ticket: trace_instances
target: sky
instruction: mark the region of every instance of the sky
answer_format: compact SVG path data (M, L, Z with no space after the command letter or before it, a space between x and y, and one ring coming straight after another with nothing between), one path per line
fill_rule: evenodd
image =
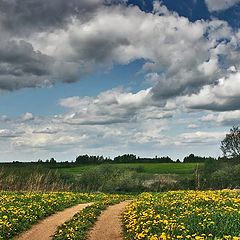
M159 1L133 0L0 0L0 161L34 161L54 158L59 161L73 161L79 155L85 154L112 157L126 153L131 153L144 157L169 156L175 160L191 154L216 157L221 156L220 142L233 125L239 126L240 122L240 0L165 0Z

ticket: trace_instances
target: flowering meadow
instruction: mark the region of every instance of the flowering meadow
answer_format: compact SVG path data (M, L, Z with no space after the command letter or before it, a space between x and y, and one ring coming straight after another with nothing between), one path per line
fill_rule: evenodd
M39 220L54 213L55 212L71 206L75 204L85 202L89 202L106 198L105 194L95 194L73 193L68 192L54 193L31 193L25 192L21 193L9 192L0 192L0 239L6 240L8 239L12 239L14 236L27 229L33 224Z
M162 193L143 193L135 197L127 195L107 194L96 194L61 192L46 193L14 192L0 192L0 239L6 240L10 239L27 229L33 224L57 211L62 210L75 204L87 202L93 202L93 205L87 207L78 213L69 221L59 227L53 238L55 240L68 240L86 239L88 231L93 225L99 215L110 205L116 204L129 198L133 198L132 202L128 205L123 214L123 225L125 232L125 240L132 240L138 239L149 240L188 239L216 240L218 239L233 240L240 240L240 192L231 190L224 190L220 191L173 191Z
M208 240L225 239L240 240L240 192L228 190L224 190L220 191L175 191L157 194L147 193L143 193L140 195L129 205L124 213L123 220L125 228L126 238L130 240L137 239L148 239L152 240L167 239L210 239Z

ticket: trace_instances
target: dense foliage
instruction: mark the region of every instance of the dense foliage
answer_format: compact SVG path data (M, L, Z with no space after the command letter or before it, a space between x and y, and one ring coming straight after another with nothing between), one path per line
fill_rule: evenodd
M184 157L183 162L184 163L198 163L203 162L203 163L209 160L214 160L214 158L209 157L205 157L195 156L194 154L190 154L189 156Z
M230 133L228 134L226 134L226 136L222 142L221 143L221 149L224 155L224 156L233 158L238 157L240 156L240 128L236 126L234 126L230 129Z
M81 155L77 156L76 161L77 164L95 164L110 163L114 164L115 163L173 163L174 161L169 157L160 157L156 156L153 158L145 158L137 157L136 155L132 154L125 154L120 156L116 156L116 157L112 159L110 158L105 158L102 156L93 156L85 154L86 155Z

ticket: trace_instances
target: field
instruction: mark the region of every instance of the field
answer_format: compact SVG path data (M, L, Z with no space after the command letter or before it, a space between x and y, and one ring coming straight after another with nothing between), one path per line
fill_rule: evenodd
M223 239L240 240L240 230L239 226L240 218L240 192L231 190L223 190L221 191L171 191L163 193L143 193L137 196L110 194L93 194L64 192L54 193L31 193L1 192L0 195L0 238L5 240L10 239L27 229L33 224L57 211L76 204L86 202L95 202L91 205L78 213L69 221L58 227L53 239L57 240L70 239L85 239L89 230L94 224L100 214L110 205L118 203L126 199L133 198L132 202L128 205L123 214L123 223L126 240L143 239L143 240L192 239L207 239L212 240Z
M131 192L154 191L160 191L190 188L194 189L195 168L201 169L203 165L202 163L124 163L120 164L78 165L71 163L44 164L38 163L13 163L11 164L4 164L0 165L0 190L9 191L77 191L81 192L88 191L96 191L116 193L123 192L129 193Z
M113 166L120 169L135 169L142 172L142 173L149 174L175 174L183 176L190 175L194 172L194 169L196 169L197 165L200 167L204 164L200 163L151 163L126 163L122 164L112 164L112 167ZM99 166L93 165L83 165L76 167L64 168L58 169L61 171L60 172L69 174L78 175L90 169L96 168Z
M165 239L207 239L211 240L216 239L231 239L235 240L240 239L240 193L236 191L176 191L156 194L146 193L142 194L128 206L124 214L124 222L127 239L148 239L152 240Z
M76 204L80 203L98 201L106 201L107 199L118 198L114 195L98 194L76 193L67 192L55 193L33 193L27 192L23 193L9 192L1 192L0 195L0 239L7 240L27 229L32 225L38 221L54 213L55 212Z

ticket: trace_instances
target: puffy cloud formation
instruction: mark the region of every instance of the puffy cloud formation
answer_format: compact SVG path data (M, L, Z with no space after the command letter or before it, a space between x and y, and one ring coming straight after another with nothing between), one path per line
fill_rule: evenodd
M240 0L205 0L205 1L210 12L218 11L222 11L227 9L233 6L238 3L240 3Z
M19 0L9 1L0 0L2 14L0 20L1 35L0 40L0 89L13 90L28 87L39 87L50 86L57 82L72 82L77 81L84 75L97 68L108 68L115 64L126 64L138 59L143 59L147 62L143 66L144 71L155 76L156 85L152 90L154 97L162 101L167 98L196 92L203 86L212 83L225 74L227 67L239 60L239 33L232 30L226 22L217 20L190 22L186 17L180 17L177 13L168 11L166 7L155 0L152 14L144 12L135 6L116 5L109 1L98 0L86 1L44 1L46 0L20 2ZM125 1L113 1L116 3Z
M69 124L90 125L101 125L117 123L128 123L142 121L148 119L161 119L168 118L172 116L172 111L159 107L156 102L153 102L151 98L151 89L142 90L136 93L128 92L121 88L118 88L103 92L95 97L72 97L60 100L59 104L64 107L69 109L70 111L64 115L58 117L57 119L64 122Z
M211 122L215 124L216 123L229 126L230 125L235 125L239 124L240 114L240 110L234 110L236 111L231 111L216 113L211 113L204 116L203 116L201 120L205 122Z
M220 111L239 110L240 106L239 107L240 97L240 72L235 73L230 73L227 77L219 79L215 84L209 85L204 86L198 93L185 97L184 98L186 102L186 106L191 108L198 109L204 109L216 111Z
M217 19L192 21L168 10L160 1L154 1L153 11L148 13L141 11L137 6L128 6L124 0L68 0L36 1L0 0L0 90L12 91L24 88L49 87L59 82L70 83L80 80L83 76L97 69L108 69L117 64L126 65L137 60L144 62L141 71L146 81L151 87L136 91L122 87L112 89L100 93L96 96L75 96L59 99L58 103L62 113L52 116L36 116L28 111L15 119L4 115L0 117L0 149L2 153L10 148L32 157L35 153L59 152L69 154L79 154L80 148L86 153L96 154L107 153L114 155L119 153L119 145L122 152L145 150L150 152L168 150L174 147L181 149L182 145L190 152L194 146L204 146L204 150L212 144L218 144L225 132L212 126L239 124L240 98L240 31L232 28L225 22ZM205 0L210 11L218 11L223 10L237 3L237 1L223 1Z

